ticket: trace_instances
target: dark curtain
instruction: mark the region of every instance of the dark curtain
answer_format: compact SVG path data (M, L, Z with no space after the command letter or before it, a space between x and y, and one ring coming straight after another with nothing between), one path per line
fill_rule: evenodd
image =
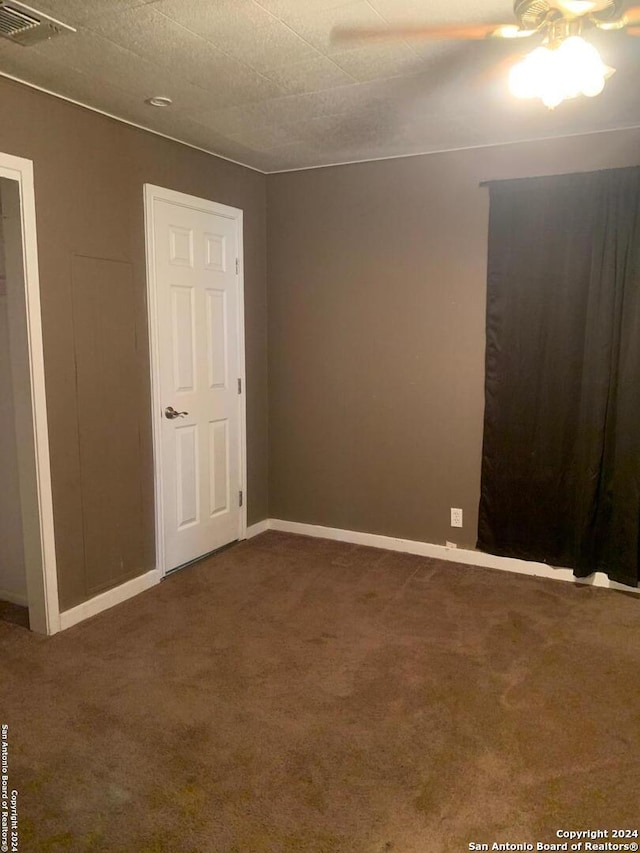
M622 584L639 585L640 529L640 167L491 183L488 275L485 415L478 547L484 551L572 568L580 578L599 570Z

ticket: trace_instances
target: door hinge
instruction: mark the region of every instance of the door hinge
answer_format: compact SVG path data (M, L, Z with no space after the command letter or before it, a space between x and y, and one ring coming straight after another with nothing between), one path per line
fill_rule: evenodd
M238 393L239 395L242 394L242 379L240 378L238 378Z
M239 258L236 258L235 261L236 271L236 275L240 274L239 273Z
M239 492L239 506L242 507L243 507L243 492L241 489Z

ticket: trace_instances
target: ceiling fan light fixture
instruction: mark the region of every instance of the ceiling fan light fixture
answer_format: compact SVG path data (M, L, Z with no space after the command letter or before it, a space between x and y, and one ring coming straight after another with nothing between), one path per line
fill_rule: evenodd
M554 47L542 46L537 48L511 69L509 77L509 88L515 97L528 99L537 97L550 109L557 107L562 101L584 95L593 98L603 91L606 81L615 71L604 64L596 48L579 36L570 36Z
M581 16L591 13L606 5L606 3L600 3L595 0L561 0L558 5L565 11L572 15Z

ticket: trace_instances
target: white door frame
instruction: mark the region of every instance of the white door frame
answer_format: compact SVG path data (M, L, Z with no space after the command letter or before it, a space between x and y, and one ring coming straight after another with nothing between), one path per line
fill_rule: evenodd
M0 177L16 181L19 187L21 216L27 335L29 354L29 371L35 462L37 513L40 553L40 560L35 555L26 561L26 577L31 631L52 635L60 630L60 622L50 462L40 299L33 164L30 160L0 153Z
M217 214L237 221L238 225L238 331L239 339L238 374L242 384L242 393L238 395L239 417L240 487L243 492L243 502L240 512L238 539L246 539L247 519L246 403L244 292L243 210L150 184L144 184L144 203L147 271L147 306L150 353L154 473L156 553L156 569L162 578L166 573L164 530L164 512L162 486L161 416L163 410L159 370L159 339L157 311L154 224L154 200L161 200L207 213Z

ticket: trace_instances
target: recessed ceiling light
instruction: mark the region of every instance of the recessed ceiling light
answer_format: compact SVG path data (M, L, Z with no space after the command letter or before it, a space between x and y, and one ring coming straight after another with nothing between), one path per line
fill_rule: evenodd
M145 103L155 107L167 107L172 105L172 99L168 97L162 96L156 96L146 99Z

